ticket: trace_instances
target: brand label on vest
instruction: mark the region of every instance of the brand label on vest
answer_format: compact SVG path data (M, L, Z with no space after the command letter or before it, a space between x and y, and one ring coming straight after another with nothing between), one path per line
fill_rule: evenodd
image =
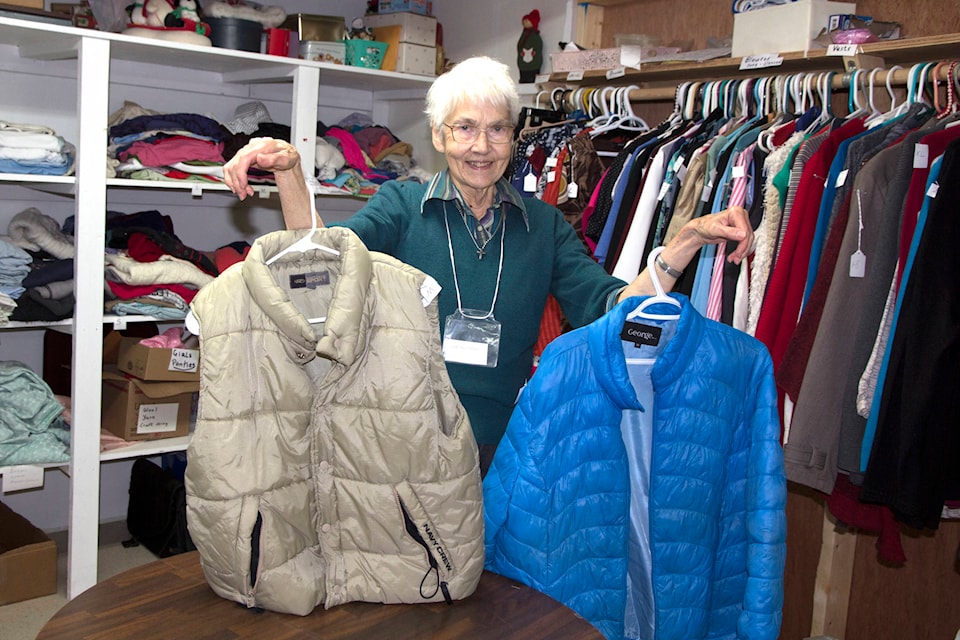
M638 347L644 345L655 346L659 343L661 335L661 329L662 328L628 321L624 325L621 335L623 341L634 343Z
M330 284L330 278L328 270L320 272L313 272L301 274L294 274L290 275L290 288L293 289L305 288L314 289L320 286L326 286Z

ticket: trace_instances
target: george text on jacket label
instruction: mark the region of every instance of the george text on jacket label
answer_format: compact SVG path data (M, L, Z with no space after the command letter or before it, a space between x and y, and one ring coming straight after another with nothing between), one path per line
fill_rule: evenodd
M661 335L661 327L653 326L627 321L624 325L621 335L621 340L634 343L637 347L644 345L655 346L659 343Z

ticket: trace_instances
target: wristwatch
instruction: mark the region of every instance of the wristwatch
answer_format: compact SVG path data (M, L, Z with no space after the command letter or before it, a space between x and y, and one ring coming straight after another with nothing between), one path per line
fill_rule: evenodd
M662 254L657 254L655 261L656 265L665 273L675 279L680 278L684 271L675 269L666 263L662 257Z

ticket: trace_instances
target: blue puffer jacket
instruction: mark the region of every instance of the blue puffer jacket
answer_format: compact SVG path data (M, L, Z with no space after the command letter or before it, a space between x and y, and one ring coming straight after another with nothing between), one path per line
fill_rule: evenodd
M660 324L669 340L653 366L651 376L655 398L648 493L649 537L653 614L651 629L655 640L713 638L777 639L781 622L786 531L786 488L771 358L761 343L743 333L700 316L683 296L670 294L683 305L679 320ZM532 586L573 608L609 638L624 637L631 485L620 421L626 410L643 410L631 383L620 337L627 316L642 299L632 297L592 324L559 337L545 350L538 370L522 393L484 484L486 568Z

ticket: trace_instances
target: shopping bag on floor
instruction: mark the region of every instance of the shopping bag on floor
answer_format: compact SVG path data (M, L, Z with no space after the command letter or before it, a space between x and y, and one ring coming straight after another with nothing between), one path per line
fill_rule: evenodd
M130 483L127 522L128 529L135 542L143 545L161 558L195 550L187 528L185 487L182 479L176 477L169 469L165 469L144 458L138 458L132 466Z

